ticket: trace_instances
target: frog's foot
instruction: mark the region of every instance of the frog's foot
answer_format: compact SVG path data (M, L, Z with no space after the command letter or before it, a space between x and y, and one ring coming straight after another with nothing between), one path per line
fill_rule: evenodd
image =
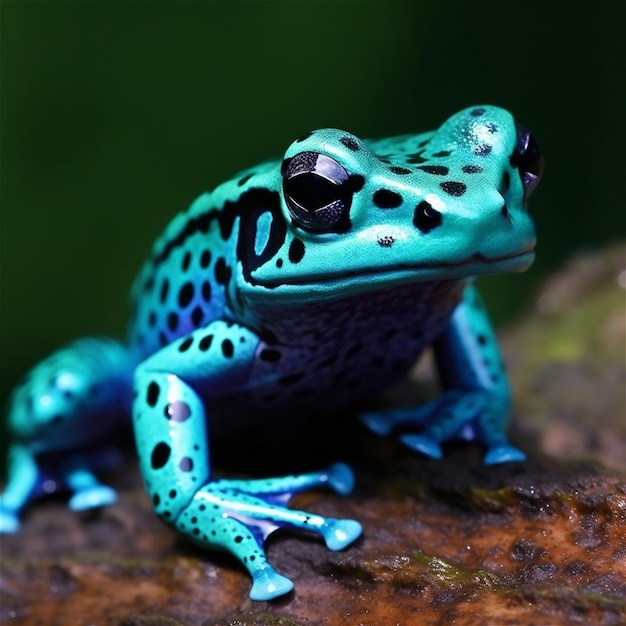
M0 534L11 534L17 532L20 528L20 523L18 515L14 512L0 503Z
M484 458L484 463L487 465L492 465L509 462L522 462L526 460L526 455L519 449L504 441L490 446L487 453Z
M508 396L481 390L463 391L450 389L424 405L414 409L398 409L383 413L369 413L362 416L362 420L377 434L387 434L398 427L408 430L414 428L420 432L403 434L399 440L409 448L433 459L439 459L443 457L441 445L451 439L458 438L470 441L476 440L485 444L487 452L484 458L484 464L493 464L522 461L526 458L522 452L508 443L504 431L508 414Z
M409 434L399 437L402 443L411 449L424 455L434 459L441 459L443 455L440 443L433 438L426 434Z
M354 520L329 518L308 512L288 508L284 505L295 493L318 486L329 486L339 493L345 493L352 488L352 474L346 465L337 464L321 472L277 478L247 481L239 480L219 480L202 487L176 520L175 527L195 542L210 548L226 549L235 555L247 568L253 580L250 598L260 600L268 600L289 592L292 588L292 583L274 570L267 560L263 545L268 536L280 529L314 532L322 537L330 551L342 550L358 538L362 531L361 525Z
M116 502L117 498L117 494L115 490L98 482L95 476L88 470L82 468L73 470L66 475L65 480L67 485L74 493L67 504L73 511L79 511L102 507L110 505Z
M70 509L76 511L80 511L107 506L113 504L117 501L117 494L115 490L105 485L97 485L77 491L70 499L68 503Z

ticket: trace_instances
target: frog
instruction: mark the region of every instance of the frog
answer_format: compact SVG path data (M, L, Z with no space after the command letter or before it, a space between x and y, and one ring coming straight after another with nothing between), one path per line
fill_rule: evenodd
M8 480L0 502L0 531L17 532L23 511L33 500L55 491L69 492L68 506L77 511L112 505L118 494L98 477L115 463L115 433L132 424L140 469L151 506L160 520L201 548L224 550L235 556L251 576L250 599L268 601L293 591L293 581L273 568L264 549L266 539L278 529L317 534L331 551L345 550L363 534L358 520L333 518L288 507L293 495L322 486L344 496L355 488L352 468L340 461L316 471L268 478L230 478L215 476L209 444L220 427L234 429L235 440L260 431L270 438L273 428L290 428L310 410L340 413L357 402L367 402L406 376L425 350L432 349L443 387L440 394L418 406L364 408L360 422L379 436L396 436L400 444L431 459L442 459L444 442L458 439L482 445L485 465L524 461L526 455L506 437L512 396L494 331L473 281L482 275L526 270L534 260L537 235L526 205L544 170L542 153L532 133L503 108L479 104L450 116L437 130L368 141L335 127L312 131L291 142L283 156L252 167L198 197L171 221L154 245L131 290L131 310L127 342L98 337L77 340L41 362L19 383L10 400L7 420L12 439L8 454Z

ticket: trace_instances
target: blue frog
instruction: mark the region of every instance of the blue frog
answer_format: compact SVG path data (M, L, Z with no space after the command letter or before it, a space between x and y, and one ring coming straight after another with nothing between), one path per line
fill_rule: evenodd
M440 395L420 407L364 412L362 422L383 436L402 426L401 443L431 458L441 458L443 442L457 437L484 443L486 464L524 460L524 454L509 443L505 433L510 408L510 391L492 328L472 282L478 275L525 270L534 260L535 232L525 204L541 177L542 158L534 137L505 110L492 106L473 106L451 117L437 131L364 141L343 130L323 129L303 135L289 146L283 158L257 165L201 196L169 223L131 289L132 312L127 345L101 338L82 339L62 349L34 368L14 392L7 415L13 442L9 449L8 482L0 504L1 532L17 531L21 512L33 499L57 488L71 492L70 507L79 510L112 504L117 494L95 476L109 465L111 454L105 442L132 418L141 470L154 511L166 523L201 547L226 549L241 561L252 577L251 599L268 600L289 592L294 584L271 567L263 548L265 540L277 528L318 532L330 550L341 550L357 539L363 530L357 521L330 518L286 507L293 494L323 484L344 495L353 489L353 472L341 462L314 473L254 480L215 478L209 456L209 433L228 426L244 439L252 424L267 424L268 437L278 416L290 423L311 410L336 411L367 399L404 377L426 347L433 346L444 389Z

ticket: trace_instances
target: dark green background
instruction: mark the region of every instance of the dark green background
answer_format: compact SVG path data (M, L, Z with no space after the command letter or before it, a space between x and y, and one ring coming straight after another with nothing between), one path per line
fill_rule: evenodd
M498 320L520 308L543 273L558 266L573 250L592 247L626 236L624 196L624 3L394 2L132 2L6 2L1 2L1 175L1 357L0 402L25 368L71 338L87 334L123 334L129 284L153 241L171 216L198 195L237 171L267 157L281 154L293 138L312 128L335 125L367 138L434 128L454 111L473 104L490 103L505 106L536 133L546 156L545 179L530 203L540 234L537 265L526 275L481 280Z

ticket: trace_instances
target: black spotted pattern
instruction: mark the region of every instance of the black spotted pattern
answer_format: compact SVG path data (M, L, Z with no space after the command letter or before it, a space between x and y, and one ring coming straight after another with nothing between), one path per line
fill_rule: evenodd
M194 286L192 282L186 282L181 288L179 292L178 299L178 304L180 308L184 308L188 306L191 302L193 298L194 294Z
M150 407L154 407L157 404L160 392L160 387L156 382L152 381L148 386L146 399L147 403Z
M417 205L414 215L413 223L422 233L427 234L442 224L442 215L425 200L424 200Z
M449 173L449 168L445 166L435 165L426 165L416 168L427 173L436 175L440 175L444 176Z
M378 189L373 196L373 202L378 208L385 209L391 209L399 207L403 201L402 196L396 192L385 189Z
M446 181L439 184L443 191L449 195L456 197L460 197L466 192L467 188L466 184L461 182L451 181Z
M302 240L298 238L294 238L291 243L289 249L288 253L288 257L291 263L296 264L300 262L303 258L305 253L305 245Z
M469 164L470 165L465 165L462 167L462 171L467 174L481 173L484 169L482 167L477 165Z
M341 143L350 150L353 151L358 151L360 148L358 142L353 139L354 138L348 137L342 137L340 140Z
M156 445L152 451L151 456L151 465L152 469L157 470L163 468L167 463L170 457L171 453L171 449L169 445L163 442L161 442Z

